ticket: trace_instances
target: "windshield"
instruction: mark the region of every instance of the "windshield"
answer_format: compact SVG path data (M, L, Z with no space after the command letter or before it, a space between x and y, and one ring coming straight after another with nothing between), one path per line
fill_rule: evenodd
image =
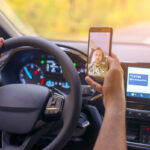
M88 37L88 31L91 26L109 26L113 27L114 31L113 41L123 43L143 43L150 44L150 10L149 8L150 4L150 0L0 0L3 4L7 5L7 9L4 8L4 5L0 8L3 12L11 21L23 34L28 35L31 33L35 33L36 35L47 39L58 40L64 40L87 41ZM24 29L20 29L20 22L22 22ZM12 13L8 13L8 6L9 10ZM14 19L14 15L15 15L17 19Z

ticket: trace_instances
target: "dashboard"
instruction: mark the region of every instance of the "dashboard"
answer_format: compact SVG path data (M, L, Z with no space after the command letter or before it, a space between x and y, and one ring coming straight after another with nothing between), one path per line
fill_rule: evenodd
M18 83L27 84L34 84L46 86L46 87L51 88L53 87L58 89L65 93L69 92L70 87L67 81L65 80L65 76L63 76L63 73L61 67L56 59L51 55L40 50L41 49L27 48L22 48L21 50L17 50L13 53L10 55L10 59L8 58L7 62L7 66L5 66L2 72L2 77L3 75L4 79L3 83L6 84ZM66 51L67 55L71 58L72 62L78 73L80 77L82 85L86 85L86 83L84 79L85 77L85 67L86 57L83 55L81 59L80 55L82 54L79 55Z
M131 148L141 149L143 150L150 149L150 124L149 126L150 120L150 63L121 63L124 73L125 88L126 100L127 107L126 112L127 140L128 147Z
M150 149L150 124L149 126L150 120L150 62L143 63L143 62L138 63L132 62L122 62L121 64L124 71L125 90L126 94L127 108L126 112L127 134L127 143L129 148ZM17 49L9 55L5 60L1 62L2 66L1 67L1 73L2 79L0 83L3 85L8 84L18 83L27 84L35 84L45 86L49 88L56 88L63 92L67 94L69 93L70 87L63 74L61 67L56 59L51 55L39 49L31 47L24 47ZM85 66L87 58L86 54L69 47L63 47L62 45L61 50L65 51L72 61L75 68L79 75L83 89L83 94L91 96L97 93L90 87L89 87L85 81ZM91 102L87 104L93 105L97 108L100 113L103 107L98 108L100 103L95 101L97 103ZM104 110L103 112L99 114L104 114ZM97 120L97 118L94 119Z

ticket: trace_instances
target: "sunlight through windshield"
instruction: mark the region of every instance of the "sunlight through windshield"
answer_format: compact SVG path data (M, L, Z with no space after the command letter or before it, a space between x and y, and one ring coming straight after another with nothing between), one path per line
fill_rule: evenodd
M44 38L56 40L68 40L83 41L87 41L89 27L94 26L112 26L114 29L114 36L113 41L116 42L146 43L150 43L150 10L149 8L150 4L150 0L29 0L0 0L5 2L10 8L21 22L23 23L25 27L38 35ZM30 34L23 30L19 32L26 34ZM13 23L17 26L17 22ZM6 17L11 18L11 15Z

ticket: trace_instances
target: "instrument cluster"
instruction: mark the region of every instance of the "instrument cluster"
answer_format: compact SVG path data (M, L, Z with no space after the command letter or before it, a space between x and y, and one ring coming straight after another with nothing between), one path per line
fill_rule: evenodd
M26 59L26 61L22 61L22 63L18 68L17 70L18 74L18 81L24 84L34 84L41 85L51 88L49 87L54 87L64 92L69 92L70 87L68 83L65 79L63 75L63 72L60 65L56 59L51 55L45 53L41 51L42 52L34 53L29 55L29 59ZM78 56L74 54L67 52L68 56L72 59L73 64L77 71L80 77L82 84L86 84L84 79L85 77L85 61Z

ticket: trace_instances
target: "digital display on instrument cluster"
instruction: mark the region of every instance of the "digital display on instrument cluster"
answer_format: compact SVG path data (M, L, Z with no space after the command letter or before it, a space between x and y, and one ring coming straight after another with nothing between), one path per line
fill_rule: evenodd
M58 62L53 58L46 57L45 59L41 55L41 58L36 60L33 62L28 63L22 66L19 73L19 80L24 84L28 84L26 83L32 84L43 85L49 87L55 87L61 90L68 91L70 87L67 81L64 80L62 69ZM78 64L79 63L74 61L73 64L75 68L76 66L77 71L80 76L85 76L85 67L83 67L84 65L81 66Z
M132 67L128 67L127 82L126 92L126 96L131 97L143 98L150 99L150 68L146 68Z
M53 60L47 60L46 63L46 71L47 73L56 74L62 74L63 73L61 67L58 63Z

